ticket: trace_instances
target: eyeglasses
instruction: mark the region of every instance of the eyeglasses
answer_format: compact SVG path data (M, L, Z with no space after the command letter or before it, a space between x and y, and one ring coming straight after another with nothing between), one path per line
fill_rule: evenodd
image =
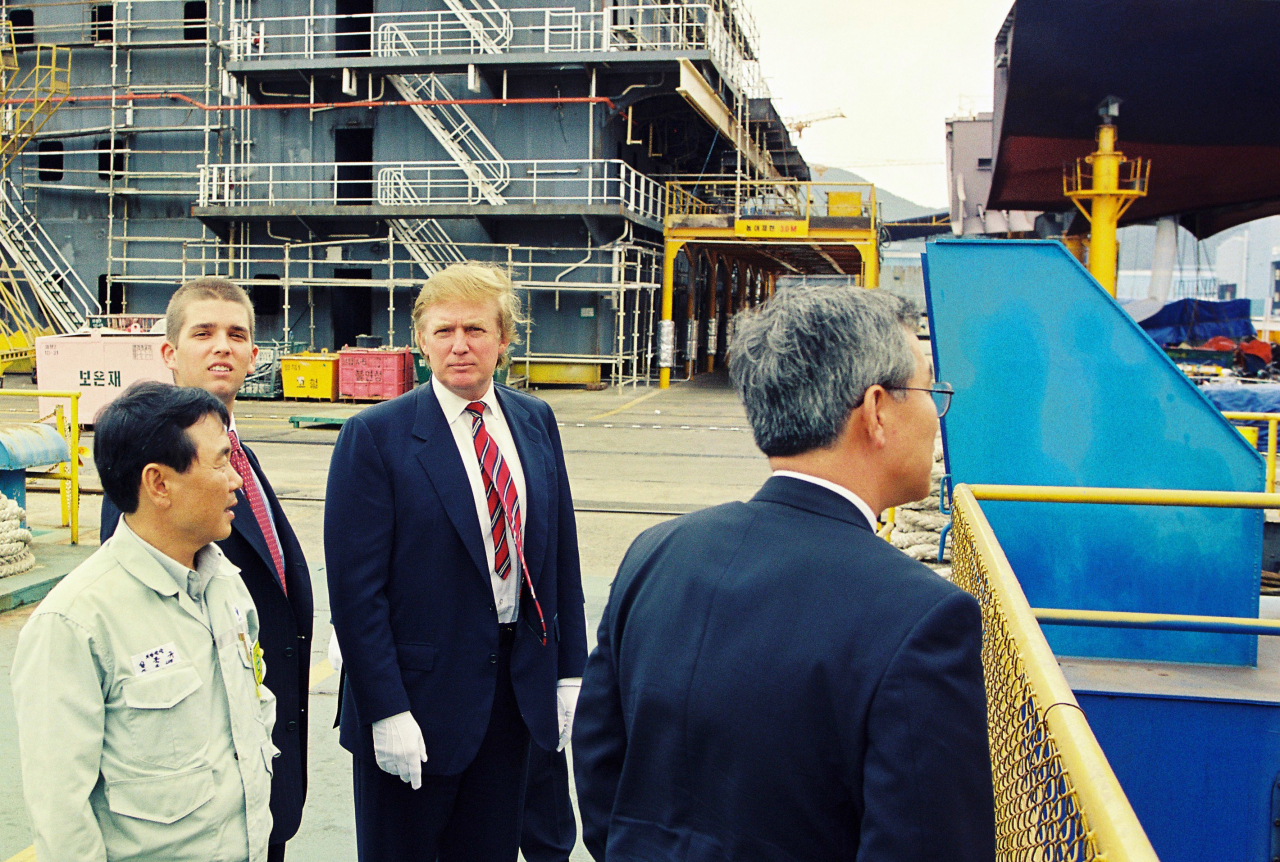
M954 391L950 384L940 382L929 388L900 386L884 387L891 391L921 391L929 393L934 402L938 417L942 418L948 411Z

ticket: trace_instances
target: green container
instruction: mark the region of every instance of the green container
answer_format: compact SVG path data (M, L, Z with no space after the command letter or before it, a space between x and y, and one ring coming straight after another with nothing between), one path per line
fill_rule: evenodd
M412 351L417 384L420 385L429 381L431 376L431 370L428 362L416 346ZM500 384L506 385L508 380L509 364L508 366L496 368L493 379Z

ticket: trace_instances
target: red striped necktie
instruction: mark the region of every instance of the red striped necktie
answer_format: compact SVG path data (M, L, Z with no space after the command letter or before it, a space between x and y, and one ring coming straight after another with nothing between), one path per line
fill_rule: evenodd
M540 622L542 644L546 644L546 628L542 610L535 593L523 552L523 540L521 530L521 513L517 490L511 472L483 421L485 403L477 401L467 404L465 410L471 416L473 442L485 486L495 558L495 573L504 581L509 574L512 562L511 548L515 550L525 585L528 589Z
M284 575L284 564L277 536L267 510L267 506L246 455L234 431L229 431L228 435L232 446L230 461L237 474L242 478L244 492L270 552L274 566L282 587L287 595L287 588Z

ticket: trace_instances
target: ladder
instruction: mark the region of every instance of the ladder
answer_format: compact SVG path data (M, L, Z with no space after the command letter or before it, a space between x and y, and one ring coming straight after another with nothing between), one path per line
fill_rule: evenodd
M513 27L509 12L499 6L496 0L445 0L445 4L452 10L484 53L496 54L501 53L507 47L513 34Z
M389 223L394 234L426 275L430 276L450 264L467 262L467 257L436 219L426 218L422 219L390 219ZM402 170L384 170L380 175L378 195L380 204L405 205L420 205L421 201L405 178Z
M23 201L19 190L7 175L0 179L0 248L21 274L50 323L60 332L69 333L82 329L87 315L99 313L98 302Z
M490 204L501 205L506 203L501 193L510 181L510 168L501 155L460 105L412 105L412 109L453 160L459 165L472 187ZM454 97L435 73L387 76L406 101L453 101ZM419 54L410 40L393 24L383 25L383 38L379 39L380 51L386 55Z

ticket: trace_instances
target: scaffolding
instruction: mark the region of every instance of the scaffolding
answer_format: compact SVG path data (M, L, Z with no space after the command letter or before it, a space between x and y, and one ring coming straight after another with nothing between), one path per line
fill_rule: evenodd
M396 333L397 291L408 291L441 267L468 259L505 266L532 307L563 319L573 310L576 343L569 348L532 323L516 362L594 366L615 383L631 386L654 378L669 175L647 173L626 158L604 158L596 136L602 109L626 123L625 143L632 146L632 99L618 105L598 94L595 69L627 60L674 62L682 56L713 65L691 106L726 113L718 139L730 142L729 167L746 183L778 178L760 131L750 123L751 101L770 98L759 67L755 26L740 0L681 3L628 0L602 8L507 8L501 0L443 0L443 10L255 17L250 0L51 0L15 6L0 0L4 20L30 10L20 29L50 45L16 44L0 57L4 77L34 75L63 105L55 121L32 105L5 114L3 129L22 122L40 146L14 150L0 209L29 234L23 243L0 238L3 254L37 276L0 283L55 329L76 329L87 316L152 311L158 293L196 275L222 275L258 292L279 283L283 340L316 344L316 290L375 286L386 294L387 343L410 343L402 321ZM314 154L316 118L350 103L328 101L339 90L360 107L407 106L447 158L390 161L263 158L264 144L288 122L312 121L298 148ZM472 101L504 111L526 103L584 104L586 158L509 158L476 121ZM509 99L506 66L490 99L461 99L457 58L529 64L531 55L545 55L548 68L585 68L590 96ZM67 247L78 207L103 219L105 264L95 292ZM492 217L584 221L587 229L558 244L533 236L526 242L479 241L493 230ZM57 75L58 58L73 47L87 58L73 79ZM340 263L372 270L369 280L329 274ZM480 91L479 73L464 61L467 94ZM292 85L260 71L284 60Z

